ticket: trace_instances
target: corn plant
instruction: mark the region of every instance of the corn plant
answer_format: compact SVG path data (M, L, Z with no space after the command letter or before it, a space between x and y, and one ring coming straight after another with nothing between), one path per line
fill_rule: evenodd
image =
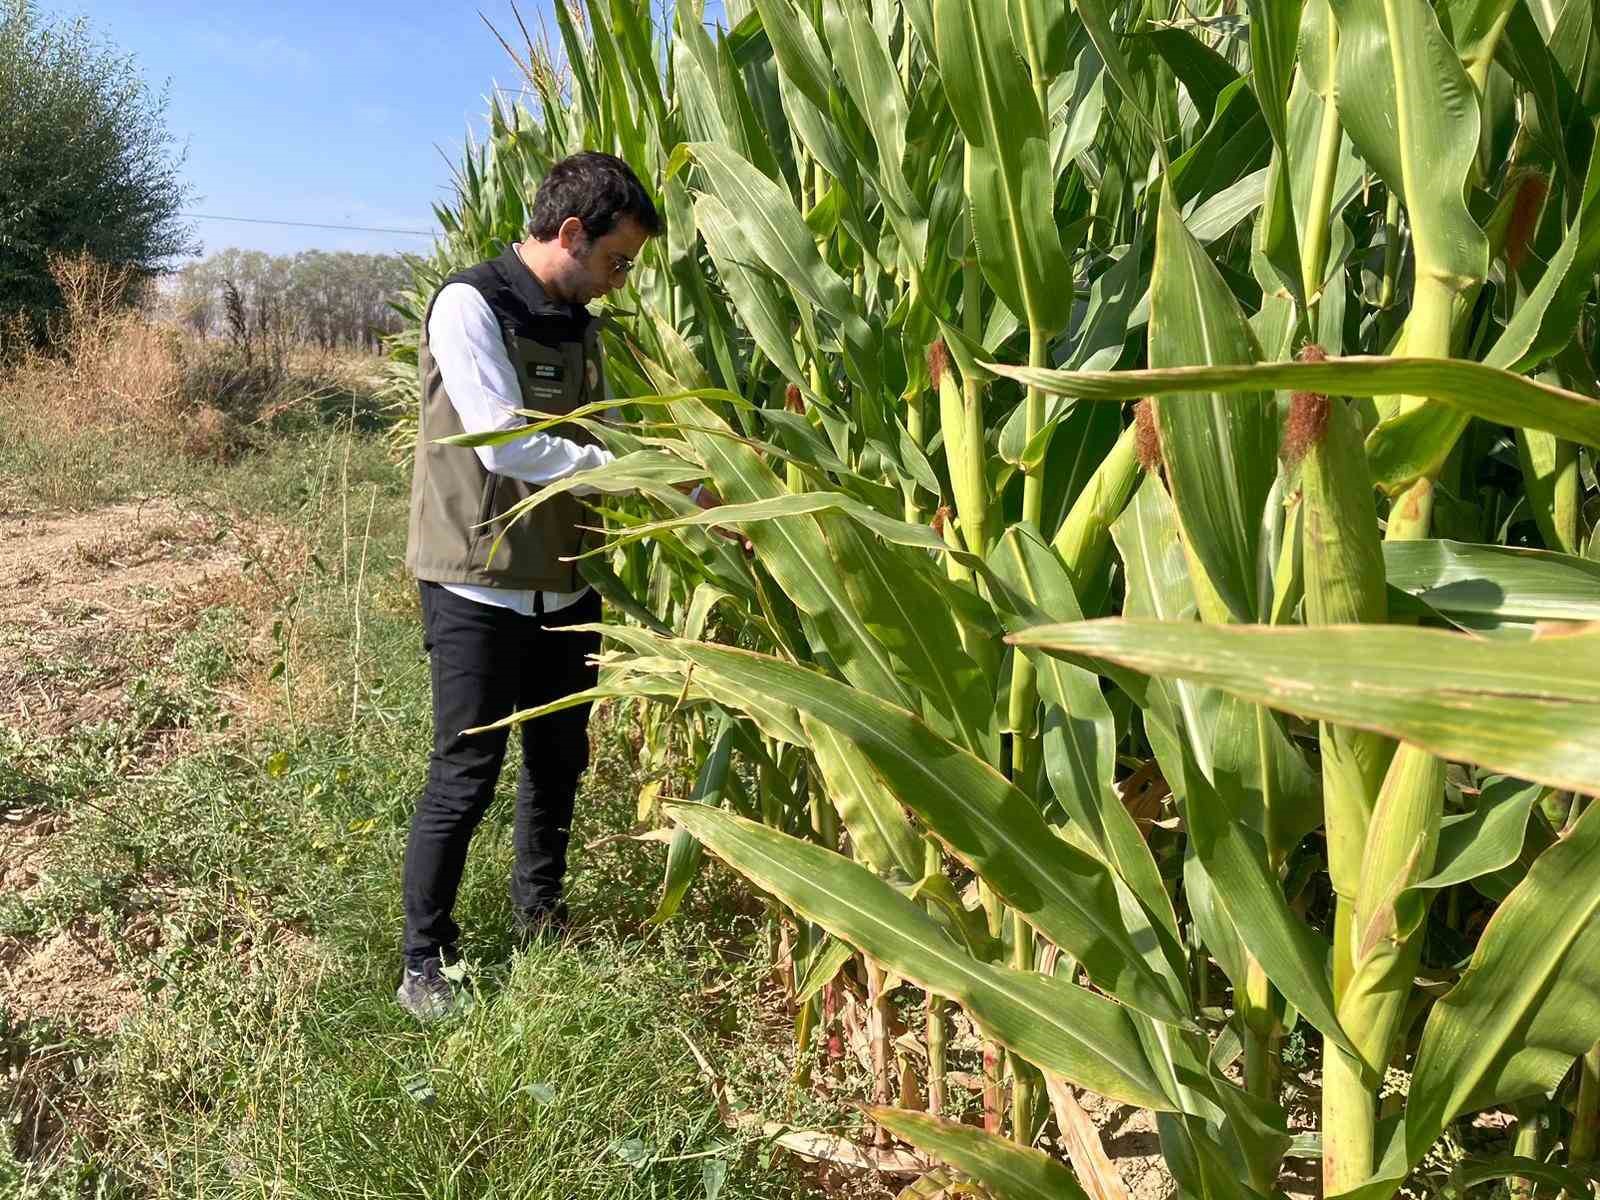
M618 458L543 492L593 488L607 535L582 565L612 603L601 695L646 704L703 759L689 800L664 806L674 826L659 917L670 917L708 849L776 900L793 954L801 1066L834 1015L838 972L857 950L873 1016L876 1122L1000 1196L1078 1196L1073 1173L1034 1146L1069 1086L1153 1110L1169 1169L1184 1195L1272 1196L1286 1153L1319 1153L1325 1193L1379 1200L1396 1192L1459 1116L1513 1104L1527 1117L1515 1159L1457 1164L1458 1187L1510 1175L1521 1189L1582 1189L1596 1134L1600 845L1596 601L1596 271L1600 264L1600 40L1589 0L1252 0L1244 8L1052 0L763 0L728 4L729 28L708 28L688 1L660 28L636 0L557 10L568 73L530 56L538 112L497 116L491 145L470 155L442 258L515 235L526 190L552 157L583 144L617 151L658 187L669 222L609 334L618 413L580 413ZM962 1012L990 1045L982 1130L942 1119L947 1012ZM1322 1045L1322 1117L1315 1137L1294 1139L1282 1103L1283 1043L1298 1028ZM893 1074L887 995L898 984L926 993L926 1059ZM726 503L702 513L677 489L702 478ZM1129 808L1136 788L1170 796L1154 823ZM1410 1076L1400 1110L1381 1091L1393 1067ZM419 296L445 269L419 268Z

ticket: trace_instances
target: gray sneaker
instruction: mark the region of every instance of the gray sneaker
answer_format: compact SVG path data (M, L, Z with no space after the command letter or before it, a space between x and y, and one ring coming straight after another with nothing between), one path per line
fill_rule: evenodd
M396 993L396 998L401 1007L422 1022L427 1023L445 1018L463 1009L465 998L456 986L460 981L460 967L445 967L441 957L435 956L424 961L419 968L407 963L404 969L402 981Z

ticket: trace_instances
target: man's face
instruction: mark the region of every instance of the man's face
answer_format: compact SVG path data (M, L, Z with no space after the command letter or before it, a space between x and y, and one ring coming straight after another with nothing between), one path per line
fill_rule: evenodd
M569 218L561 227L559 239L567 257L567 267L560 282L569 303L586 304L625 285L629 274L648 237L644 229L632 217L624 217L610 232L591 241L576 218Z

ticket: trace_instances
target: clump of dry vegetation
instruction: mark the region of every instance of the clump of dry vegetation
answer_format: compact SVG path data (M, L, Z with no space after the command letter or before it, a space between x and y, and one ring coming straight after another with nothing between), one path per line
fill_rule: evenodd
M31 475L31 490L48 504L75 507L106 498L89 477L104 474L96 468L131 462L229 462L293 419L366 413L373 365L366 356L314 348L252 320L240 301L219 335L203 337L164 315L148 283L132 268L104 264L86 255L52 258L51 270L64 301L44 348L36 348L19 327L0 333L0 433L22 460L13 474Z

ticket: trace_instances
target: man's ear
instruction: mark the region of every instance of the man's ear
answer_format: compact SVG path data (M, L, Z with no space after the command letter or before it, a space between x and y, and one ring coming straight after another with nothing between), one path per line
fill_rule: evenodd
M570 216L563 221L558 230L557 239L562 248L572 253L576 253L583 245L586 239L585 229L581 220L574 216Z

